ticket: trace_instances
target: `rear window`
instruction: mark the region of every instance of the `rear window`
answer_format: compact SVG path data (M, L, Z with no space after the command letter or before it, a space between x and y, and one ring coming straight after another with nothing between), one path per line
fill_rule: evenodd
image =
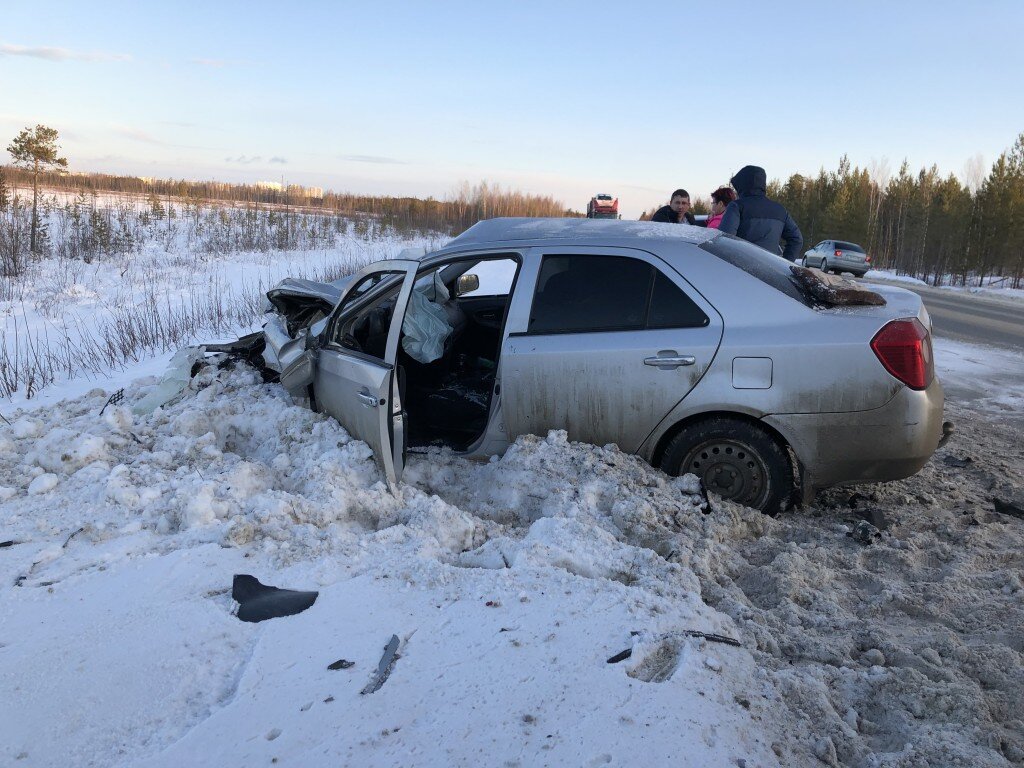
M790 262L759 247L733 236L724 235L697 246L806 306L814 306L814 302L796 282L793 275Z
M859 253L864 253L864 250L859 245L847 242L835 241L834 245L836 250L849 251Z

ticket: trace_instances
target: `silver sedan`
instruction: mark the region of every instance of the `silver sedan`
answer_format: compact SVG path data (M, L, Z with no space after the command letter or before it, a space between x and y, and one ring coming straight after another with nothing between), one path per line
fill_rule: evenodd
M823 272L834 272L838 274L845 272L849 272L861 278L871 267L871 258L861 246L850 242L834 240L827 240L821 242L805 253L803 262L805 266L818 268Z
M272 306L264 330L266 363L294 396L331 415L372 448L390 483L400 480L408 447L444 444L473 458L501 454L518 436L565 429L570 439L602 445L613 443L672 474L696 473L710 492L772 513L834 484L899 479L917 472L935 451L942 432L943 391L934 373L929 318L918 296L901 288L845 286L717 230L644 222L574 219L498 219L479 222L436 253L375 263L333 285L287 280L267 294Z

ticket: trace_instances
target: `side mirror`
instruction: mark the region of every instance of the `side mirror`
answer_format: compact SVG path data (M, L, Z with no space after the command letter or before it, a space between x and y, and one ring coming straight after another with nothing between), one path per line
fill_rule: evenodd
M458 279L456 289L456 295L461 296L473 291L479 289L480 285L479 277L475 274L463 274Z

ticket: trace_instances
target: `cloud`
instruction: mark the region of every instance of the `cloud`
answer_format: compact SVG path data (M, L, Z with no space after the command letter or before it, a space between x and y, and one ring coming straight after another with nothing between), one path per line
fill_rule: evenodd
M251 156L240 155L236 157L225 157L225 162L246 165L258 163L285 164L288 162L285 158L278 156L274 156L266 160L260 155Z
M128 127L114 127L113 130L119 136L141 142L158 145L164 145L167 144L148 133L140 129Z
M394 158L368 155L342 155L341 159L353 162L376 164L394 164L405 165L409 163Z
M202 66L216 68L224 68L228 63L226 60L209 58L194 58L189 60L192 63Z
M0 55L25 56L57 62L72 60L79 61L104 62L121 62L133 60L131 56L126 54L103 52L79 52L62 48L41 46L33 47L9 44L0 44Z

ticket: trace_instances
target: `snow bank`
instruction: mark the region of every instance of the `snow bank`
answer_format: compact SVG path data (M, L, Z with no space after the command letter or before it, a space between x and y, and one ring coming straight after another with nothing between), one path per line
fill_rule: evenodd
M5 597L0 603L0 762L28 764L180 765L200 762L242 766L277 758L304 765L469 765L485 754L524 764L628 764L639 750L663 763L694 754L702 764L774 764L791 750L769 713L779 698L744 648L716 645L693 632L735 637L735 623L700 600L701 585L687 563L697 557L680 531L703 537L705 523L695 478L671 479L615 449L570 444L562 433L520 440L502 460L474 465L444 450L413 458L399 496L390 494L366 444L352 440L336 422L292 404L280 386L264 384L253 369L209 366L199 373L181 398L145 416L134 408L162 385L155 378L139 382L99 416L108 394L100 389L47 410L17 415L0 452L0 487L12 489L0 513L0 531L17 542L0 555ZM322 591L314 606L300 615L249 626L232 617L227 589L238 572L251 572L267 584ZM359 695L392 632L403 641L393 674L379 692ZM356 662L348 671L326 669L340 657ZM606 660L627 648L633 656L615 665ZM759 517L749 510L735 525L746 526ZM31 491L45 477L46 492Z
M352 440L335 421L293 405L284 391L245 368L207 366L171 404L140 414L136 407L163 387L157 377L137 381L99 415L110 394L98 389L44 409L14 412L0 430L0 540L14 542L0 550L0 765L290 765L632 765L638 756L653 765L1000 765L1024 762L1024 727L1016 705L1024 680L1023 530L1011 510L1024 508L1019 418L988 419L952 403L957 436L918 476L899 483L825 492L812 508L773 519L734 505L704 502L692 477L673 479L614 448L573 444L561 433L519 439L501 459L472 464L443 449L412 455L398 496L390 494L366 444ZM321 592L307 612L254 625L233 618L229 590L234 573L251 573L266 584ZM1021 378L985 367L986 355L936 343L939 373L964 386L1007 374L1006 393L1021 393ZM361 695L391 635L400 638L399 659L379 692ZM865 517L889 523L867 546L850 535ZM341 658L355 663L346 669L327 669Z

